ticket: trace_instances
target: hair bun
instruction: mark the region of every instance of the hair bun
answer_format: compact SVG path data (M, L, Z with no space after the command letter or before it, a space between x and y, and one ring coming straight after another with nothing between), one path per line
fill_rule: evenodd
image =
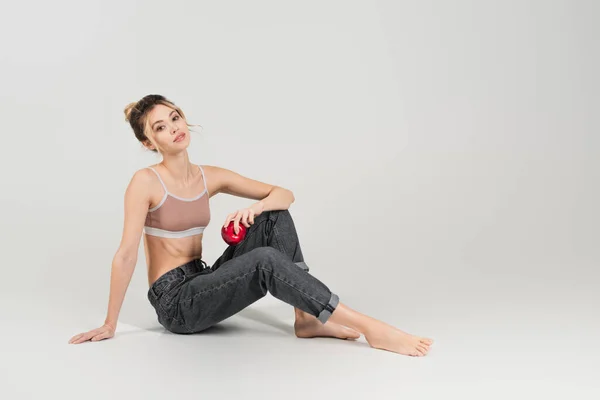
M130 117L132 110L136 107L137 103L138 102L132 102L127 105L124 110L125 117L125 121L130 122Z

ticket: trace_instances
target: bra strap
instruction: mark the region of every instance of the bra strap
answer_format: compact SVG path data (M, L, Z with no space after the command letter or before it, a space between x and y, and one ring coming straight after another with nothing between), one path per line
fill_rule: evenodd
M210 196L210 193L208 192L208 188L206 180L203 169L202 168L199 164L198 167L200 168L202 175L205 188L208 196Z
M157 176L162 186L166 193L168 193L166 186L158 173L155 169L151 167L146 167L152 170Z

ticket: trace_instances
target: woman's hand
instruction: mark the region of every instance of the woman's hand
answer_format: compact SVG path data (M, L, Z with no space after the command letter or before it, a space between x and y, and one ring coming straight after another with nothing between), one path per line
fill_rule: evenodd
M239 234L239 226L240 220L247 229L254 223L254 217L259 215L264 211L264 206L262 202L259 202L254 205L250 207L242 209L228 215L223 226L223 227L227 227L232 220L234 224L234 232L236 235Z
M71 344L79 344L89 340L93 342L105 339L113 338L115 332L115 328L108 324L104 324L104 325L100 327L90 331L76 335L71 338L68 343Z

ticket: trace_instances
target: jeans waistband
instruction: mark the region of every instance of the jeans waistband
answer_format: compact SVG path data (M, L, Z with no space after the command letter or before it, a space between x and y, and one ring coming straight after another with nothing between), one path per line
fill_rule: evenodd
M205 261L199 258L197 258L175 268L161 275L151 286L148 292L149 296L156 298L160 296L162 292L167 291L171 288L173 284L183 281L186 277L199 274L208 273L212 271Z

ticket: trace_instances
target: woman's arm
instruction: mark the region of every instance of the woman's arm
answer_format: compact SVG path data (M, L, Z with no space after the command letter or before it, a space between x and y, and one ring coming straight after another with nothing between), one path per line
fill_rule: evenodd
M150 185L152 177L149 170L144 169L136 172L132 178L126 190L125 197L124 229L120 245L112 261L108 310L104 325L100 327L74 336L69 340L69 344L77 344L89 341L97 341L113 337L115 332L119 313L129 284L137 262L137 256L145 219L150 203Z
M288 209L295 200L294 195L291 190L282 187L251 179L233 171L223 168L215 166L204 166L211 169L212 176L216 178L216 189L213 193L224 193L239 197L256 200L260 200L251 207L260 204L257 208L263 211L278 210L283 210Z
M129 283L130 283L136 264L136 260L121 259L116 255L112 263L110 283L110 287L107 316L106 315L105 324L116 330L119 315Z
M116 329L119 314L127 289L132 277L137 261L137 257L145 220L150 204L150 183L152 178L145 168L135 173L126 189L124 203L124 226L120 245L112 261L108 309L105 323Z

